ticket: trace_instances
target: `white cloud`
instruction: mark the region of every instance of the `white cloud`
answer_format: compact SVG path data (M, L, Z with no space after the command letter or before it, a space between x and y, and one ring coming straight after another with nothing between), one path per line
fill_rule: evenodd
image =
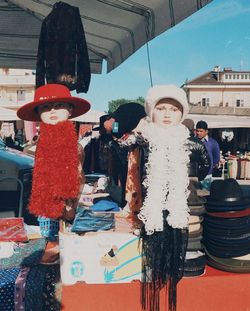
M225 45L225 48L229 47L233 42L232 40L228 40Z

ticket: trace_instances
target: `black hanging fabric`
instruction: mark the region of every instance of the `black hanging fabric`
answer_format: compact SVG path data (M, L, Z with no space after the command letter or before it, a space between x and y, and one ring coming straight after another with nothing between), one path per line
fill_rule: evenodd
M160 292L165 287L168 298L168 311L176 311L177 303L177 284L183 276L186 251L188 239L188 233L187 229L183 229L173 228L168 225L166 218L169 211L163 210L164 227L163 231L155 232L151 235L147 235L143 227L141 231L141 238L143 259L142 264L142 280L141 295L142 309L145 311L160 311Z
M81 19L79 8L75 7L63 2L58 2L54 5L50 14L43 20L41 28L37 57L36 74L36 88L47 83L58 83L66 85L71 90L75 90L79 93L88 91L91 75L89 58L85 35Z

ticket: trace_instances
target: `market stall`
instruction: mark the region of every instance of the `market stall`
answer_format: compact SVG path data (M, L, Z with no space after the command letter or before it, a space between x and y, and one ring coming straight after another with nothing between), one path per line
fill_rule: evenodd
M26 251L26 268L22 268L23 272L23 281L15 281L20 270L20 263L23 259L25 253L20 254L19 250L15 251L20 255L8 262L7 259L0 259L1 274L0 291L0 303L2 310L6 304L6 298L9 297L8 306L9 310L14 310L14 301L18 301L14 290L18 285L22 285L24 280L26 280L26 292L22 294L23 300L19 300L19 306L24 305L26 296L27 306L36 310L44 306L44 300L41 300L41 293L49 296L50 308L53 304L54 310L63 310L67 311L76 310L92 311L93 310L100 311L106 308L112 311L118 310L127 311L141 311L140 294L140 282L135 280L127 283L97 284L88 284L84 282L78 282L73 285L63 285L59 278L59 266L56 262L58 255L58 245L54 242L50 242L47 246L41 264L37 265L42 256L45 244L43 240L38 241L33 243L33 247ZM178 286L178 311L212 311L216 310L225 311L248 311L249 307L249 299L250 281L249 274L235 273L226 272L206 266L206 272L201 276L193 278L186 278L182 279ZM165 290L162 290L161 310L167 310L165 303L164 296ZM40 287L31 282L34 278L37 284L38 277L40 281ZM9 269L1 270L8 265ZM49 281L50 287L45 290ZM54 264L48 266L49 262ZM2 273L6 270L6 274Z
M250 116L240 115L232 115L205 114L189 113L188 117L194 121L194 124L201 120L205 120L209 127L209 133L219 144L221 152L220 177L225 178L231 177L236 179L245 185L249 184L248 180L250 179L249 161L250 141L250 130L249 126L250 122ZM218 175L214 177L219 177Z
M35 228L26 227L20 218L2 221L1 238L1 276L0 307L4 310L8 301L8 309L45 310L53 306L54 310L104 310L141 310L140 294L142 253L139 241L138 227L133 227L125 200L125 188L128 169L139 171L136 161L132 161L136 154L132 153L130 167L123 163L128 154L121 151L116 140L110 139L108 143L115 155L115 169L110 176L97 172L87 177L83 188L82 164L83 154L79 150L74 129L68 118L79 117L89 110L90 105L87 101L72 96L66 86L50 83L37 88L34 101L19 109L19 115L22 119L30 121L41 121L40 146L34 171L32 185L32 193L29 208L32 213L38 217L40 225ZM103 58L108 61L108 72L116 67L143 44L202 6L202 0L190 6L180 6L176 9L171 3L169 11L165 1L144 1L136 6L130 3L109 1L84 1L80 9L81 17L84 21L87 40L93 38L88 43L91 72L100 72ZM223 311L236 310L247 311L249 307L248 293L250 288L248 258L244 274L222 272L205 266L204 245L201 245L202 231L201 223L205 214L204 200L195 197L190 201L185 203L187 216L188 205L193 212L191 220L186 217L185 222L190 221L186 234L190 242L189 251L193 250L197 257L189 257L191 268L184 271L192 277L193 259L198 259L199 266L194 265L197 278L183 279L179 284L178 309L187 311L202 307L204 311L216 309ZM0 61L6 65L34 68L35 53L34 48L38 42L37 32L41 25L41 21L49 13L53 5L48 1L38 4L26 0L26 5L21 1L2 2L1 4L9 14L14 14L16 22L22 20L21 26L33 33L28 33L12 24L18 31L16 45L20 46L25 38L26 56L22 49L21 55L10 46L5 45L5 39L1 41L4 51ZM48 117L50 110L63 110L62 118L64 122L53 122L59 117ZM138 189L130 188L130 202L134 203ZM75 80L63 75L68 85L75 90ZM160 302L162 307L167 305L164 288ZM207 299L207 291L214 293L214 299ZM7 14L0 20L5 22L11 20ZM110 23L110 16L114 16L118 23ZM31 19L33 27L26 27ZM126 121L132 120L133 113ZM8 34L0 37L8 39ZM79 2L69 1L72 5ZM95 31L101 28L101 32Z

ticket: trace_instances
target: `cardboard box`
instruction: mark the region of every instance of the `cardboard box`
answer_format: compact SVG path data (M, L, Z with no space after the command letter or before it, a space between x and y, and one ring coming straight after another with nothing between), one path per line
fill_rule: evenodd
M128 283L134 280L141 280L141 252L138 237L130 233L106 231L101 232L90 232L82 236L72 233L59 232L60 259L61 279L63 284L68 285L72 285L79 281L83 281L87 283L97 284L114 283Z

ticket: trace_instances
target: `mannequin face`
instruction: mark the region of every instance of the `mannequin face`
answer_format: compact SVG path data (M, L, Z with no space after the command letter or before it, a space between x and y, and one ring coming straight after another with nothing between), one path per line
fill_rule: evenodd
M60 122L68 120L72 112L72 108L70 104L67 103L57 102L55 103L46 103L38 107L38 111L41 121L47 124L51 124L54 125Z
M153 110L152 121L161 127L166 127L178 125L181 121L182 117L182 107L178 102L174 100L169 98L164 98L166 99L161 99L155 106Z

